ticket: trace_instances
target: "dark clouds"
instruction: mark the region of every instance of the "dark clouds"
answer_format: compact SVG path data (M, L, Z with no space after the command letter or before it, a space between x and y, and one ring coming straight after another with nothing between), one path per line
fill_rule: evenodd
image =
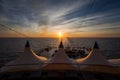
M39 32L41 31L46 32L46 30L49 34L49 30L51 32L55 32L60 30L64 30L64 32L87 32L97 30L99 31L104 30L109 31L109 30L113 31L117 29L116 28L120 30L120 25L119 27L120 19L120 0L0 0L0 23L4 24L8 24L15 27L16 26L20 29L22 28L31 30L33 32ZM113 24L115 25L112 25ZM37 30L39 31L36 31Z

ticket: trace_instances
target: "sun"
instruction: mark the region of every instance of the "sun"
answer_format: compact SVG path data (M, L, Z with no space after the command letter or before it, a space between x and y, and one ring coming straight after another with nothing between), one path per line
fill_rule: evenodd
M63 36L62 32L58 32L58 36L61 38Z

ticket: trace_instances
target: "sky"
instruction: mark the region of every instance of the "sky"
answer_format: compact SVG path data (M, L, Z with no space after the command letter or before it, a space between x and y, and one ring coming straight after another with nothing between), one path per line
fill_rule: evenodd
M56 37L58 32L62 32L66 37L120 37L120 0L0 0L0 37L23 37L27 36L32 37Z

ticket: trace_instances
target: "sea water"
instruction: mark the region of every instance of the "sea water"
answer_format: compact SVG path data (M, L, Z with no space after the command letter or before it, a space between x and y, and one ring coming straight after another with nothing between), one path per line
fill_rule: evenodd
M49 46L54 47L58 47L59 43L59 39L57 38L28 38L30 39L26 38L0 38L0 65L3 65L9 61L16 59L18 57L19 57L20 54L23 53L24 49L24 46L27 40L29 40L31 47L35 52L39 51L41 49ZM63 43L65 47L69 46L72 47L92 47L95 41L97 41L99 45L101 51L104 56L109 59L110 58L120 58L120 38L65 38L64 40L63 38ZM36 54L38 54L37 52Z

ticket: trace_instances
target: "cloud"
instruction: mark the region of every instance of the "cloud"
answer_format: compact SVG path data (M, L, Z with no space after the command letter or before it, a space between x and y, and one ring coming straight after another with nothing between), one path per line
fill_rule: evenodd
M106 31L119 29L120 13L119 8L120 10L120 2L119 0L113 1L115 0L107 0L103 1L99 0L59 0L28 0L1 0L0 3L0 12L1 10L0 17L0 23L5 24L9 24L11 28L12 27L15 28L13 27L18 26L14 29L19 29L25 31L35 33L48 33L60 31L60 30L66 32L70 33L71 31L72 33L79 32L87 32L97 30L99 31L104 30Z

